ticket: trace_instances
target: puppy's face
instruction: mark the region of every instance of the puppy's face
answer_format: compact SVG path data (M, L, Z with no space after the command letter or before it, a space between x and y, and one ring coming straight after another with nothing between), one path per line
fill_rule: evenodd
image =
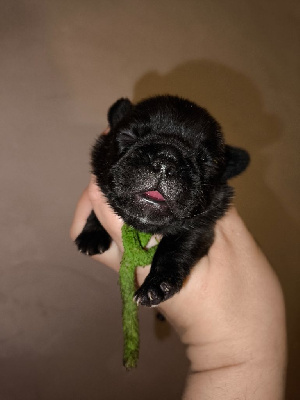
M94 172L98 178L99 185L105 193L109 202L119 215L129 224L142 231L161 233L170 232L180 226L184 220L202 212L210 201L213 194L212 188L219 184L224 166L224 143L218 124L206 111L194 104L176 97L164 96L146 100L135 106L128 103L121 112L113 106L110 117L111 133L95 146L93 157ZM101 175L100 170L105 162L110 168ZM102 161L99 165L99 157Z

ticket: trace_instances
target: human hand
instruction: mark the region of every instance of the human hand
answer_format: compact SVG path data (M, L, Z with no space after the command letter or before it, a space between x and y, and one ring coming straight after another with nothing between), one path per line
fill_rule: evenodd
M187 355L191 363L191 371L188 378L184 399L252 399L274 400L283 398L286 347L284 305L279 283L268 262L247 230L235 209L231 208L228 212L217 224L215 230L215 240L207 256L201 259L194 267L182 290L170 299L160 304L159 309L173 326L182 341L187 347ZM108 205L93 178L79 201L71 229L71 236L73 241L81 231L92 208L113 240L111 247L104 253L92 257L118 271L123 251L121 232L122 221ZM146 268L137 268L137 281L140 286L150 270Z

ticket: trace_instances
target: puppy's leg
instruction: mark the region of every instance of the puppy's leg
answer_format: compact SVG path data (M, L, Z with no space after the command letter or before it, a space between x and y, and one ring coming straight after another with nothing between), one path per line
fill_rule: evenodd
M152 264L150 272L141 286L136 292L134 298L137 303L146 306L154 306L170 298L182 288L184 281L189 274L191 269L199 259L206 255L213 241L214 233L212 227L200 232L196 230L186 232L185 234L165 236L161 241L155 254Z
M77 245L79 251L90 256L97 254L105 252L109 248L111 241L111 237L103 227L97 218L93 210L87 220L86 224L81 232L75 240L75 244Z

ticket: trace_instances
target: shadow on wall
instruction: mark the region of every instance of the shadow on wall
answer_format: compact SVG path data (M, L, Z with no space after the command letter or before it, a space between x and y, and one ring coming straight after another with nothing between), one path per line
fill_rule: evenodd
M285 293L287 309L289 340L291 352L289 359L288 392L292 396L297 390L297 378L294 371L298 371L300 367L299 356L299 345L300 327L295 324L299 311L299 299L297 279L297 267L300 261L295 250L298 246L299 229L279 200L269 187L266 178L266 172L270 162L267 153L268 146L279 140L282 134L282 124L278 117L265 112L262 95L249 78L223 65L205 60L198 61L194 60L178 66L168 73L161 75L155 71L147 73L135 84L133 102L138 101L146 97L159 94L170 94L185 97L205 108L218 120L222 127L227 142L247 149L250 153L252 162L247 172L238 181L233 181L237 194L235 202L240 213L251 231L263 249L280 278ZM272 160L273 163L281 160Z

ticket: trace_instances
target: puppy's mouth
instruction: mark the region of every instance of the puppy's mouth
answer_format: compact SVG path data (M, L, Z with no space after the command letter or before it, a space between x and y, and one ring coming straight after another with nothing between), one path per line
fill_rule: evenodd
M164 202L166 201L162 194L158 191L156 190L154 191L148 191L143 193L142 196L143 196L151 201L158 202Z
M152 190L143 192L137 194L138 199L143 203L146 205L146 204L151 205L158 207L163 207L163 208L167 206L167 202L164 196L157 190Z

